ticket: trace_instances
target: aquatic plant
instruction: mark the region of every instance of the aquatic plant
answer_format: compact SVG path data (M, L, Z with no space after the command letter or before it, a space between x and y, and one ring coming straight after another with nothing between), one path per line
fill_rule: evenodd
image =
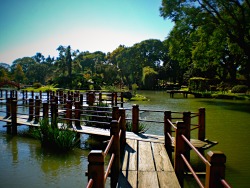
M140 122L139 121L138 132L141 133L145 133L148 129L148 127L144 124ZM132 132L132 126L133 128L132 123L133 122L128 121L130 122L126 122L126 131L128 131Z
M62 151L67 151L72 149L76 146L78 141L77 138L77 133L73 131L68 129L67 126L63 125L60 128L60 129L55 126L50 124L48 119L43 119L39 122L40 126L38 130L38 134L42 144L42 146L47 147L48 147Z

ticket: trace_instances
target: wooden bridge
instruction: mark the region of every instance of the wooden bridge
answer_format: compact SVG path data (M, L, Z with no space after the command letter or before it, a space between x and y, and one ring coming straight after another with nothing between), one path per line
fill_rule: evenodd
M189 162L190 152L189 146L199 154L207 167L205 184L204 186L194 173L193 173L196 180L201 187L216 187L219 185L230 187L225 180L225 155L222 153L210 152L207 160L198 152L210 147L215 143L205 141L205 109L201 108L198 112L194 113L188 112L154 111L155 112L164 114L164 120L157 123L162 123L164 128L164 135L154 135L139 133L139 122L143 121L140 117L140 111L149 111L139 109L139 105L135 105L130 109L120 108L116 106L110 107L103 107L93 105L99 100L94 93L88 93L84 104L83 97L67 97L66 103L62 102L64 98L49 95L48 101L45 101L41 106L41 98L30 99L28 104L21 99L20 101L14 96L7 97L5 110L6 116L0 117L0 121L6 122L7 132L13 134L17 134L17 125L39 126L38 122L40 118L50 118L51 122L56 122L54 118L59 118L58 128L63 123L70 125L71 129L80 133L101 135L109 137L109 141L105 150L92 150L87 158L89 162L87 175L89 180L87 187L105 187L107 178L110 177L111 187L182 187L185 168L184 162L190 171L194 172ZM24 103L29 110L29 114L25 114L18 112L19 105L23 107ZM190 131L198 129L198 139L190 139ZM132 124L132 132L126 131L126 124L129 120ZM198 117L198 124L194 125L190 120ZM108 104L119 103L116 97L111 97L113 101ZM110 159L106 167L104 161L109 155ZM128 111L132 113L132 118L125 117ZM97 127L98 123L104 125L105 129ZM123 96L118 94L112 94L108 96ZM175 123L172 122L173 119L180 120ZM173 161L172 156L173 150L175 152ZM172 136L172 132L175 132L175 137ZM149 122L154 122L151 120L143 120ZM88 120L84 119L88 115ZM103 96L99 94L97 96Z
M187 98L189 94L194 95L195 98L200 98L201 96L201 94L197 92L188 91L182 90L171 90L166 92L170 94L170 98L174 98L174 94L183 94L183 97L186 98Z
M5 80L0 81L0 88L3 86L7 85L17 87L15 88L20 89L21 86L20 83L19 83L5 79Z

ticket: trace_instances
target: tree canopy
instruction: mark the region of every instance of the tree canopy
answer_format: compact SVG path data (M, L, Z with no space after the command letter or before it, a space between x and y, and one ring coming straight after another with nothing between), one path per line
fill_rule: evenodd
M240 80L246 80L246 83L250 84L250 62L249 58L250 50L250 0L232 0L228 1L222 0L184 0L180 1L172 0L162 0L162 4L159 10L161 16L165 19L171 19L174 25L170 33L164 41L156 39L148 39L135 44L130 47L123 45L119 45L114 51L106 53L99 51L94 52L74 50L69 46L64 46L60 45L57 49L58 53L58 57L45 57L39 51L33 57L23 57L16 59L10 67L3 63L0 64L0 79L5 78L20 82L27 84L38 82L42 84L54 84L60 87L76 89L87 89L92 88L99 89L103 86L127 86L131 88L133 84L145 89L156 89L159 84L170 82L182 84L188 84L190 79L194 77L201 77L206 79L215 80L215 84L221 82L228 82L233 85Z

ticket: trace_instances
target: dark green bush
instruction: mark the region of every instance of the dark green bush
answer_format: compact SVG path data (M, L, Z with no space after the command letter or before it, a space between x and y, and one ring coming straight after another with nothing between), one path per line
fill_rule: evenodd
M244 85L237 85L233 87L231 91L233 93L246 93L248 89L248 86Z
M33 86L36 90L37 89L43 86L42 85L41 83L34 83Z

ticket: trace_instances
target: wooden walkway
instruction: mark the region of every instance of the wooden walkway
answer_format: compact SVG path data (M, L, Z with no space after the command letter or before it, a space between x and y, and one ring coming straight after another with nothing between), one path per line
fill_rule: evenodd
M141 133L136 134L136 133L126 131L126 137L127 139L131 139L139 141L150 142L164 144L164 136L160 135L147 134ZM80 129L75 127L74 124L72 129L78 132L78 133L95 135L106 136L110 136L110 131L109 129L97 128L98 127L84 126L82 125ZM191 142L196 148L201 149L207 149L211 147L216 144L218 144L216 142L206 141L202 141L195 139L190 139ZM27 115L21 115L23 116L18 116L17 120L17 124L19 125L23 125L37 127L39 126L38 122L33 121L35 120L29 121L27 121L28 117ZM7 123L11 123L11 119L0 116L0 121L6 122ZM175 143L173 141L172 146L174 148Z
M126 139L127 143L125 147L125 152L117 187L124 188L124 187L143 188L147 187L148 188L152 187L153 188L163 187L166 188L179 188L180 186L171 163L164 146L162 143L148 142L130 139Z
M167 91L167 93L170 93L170 97L173 98L175 93L179 94L183 94L183 97L186 98L188 97L188 94L190 94L194 95L195 98L197 98L201 97L201 94L196 92L187 91L181 90L170 90L172 91Z

